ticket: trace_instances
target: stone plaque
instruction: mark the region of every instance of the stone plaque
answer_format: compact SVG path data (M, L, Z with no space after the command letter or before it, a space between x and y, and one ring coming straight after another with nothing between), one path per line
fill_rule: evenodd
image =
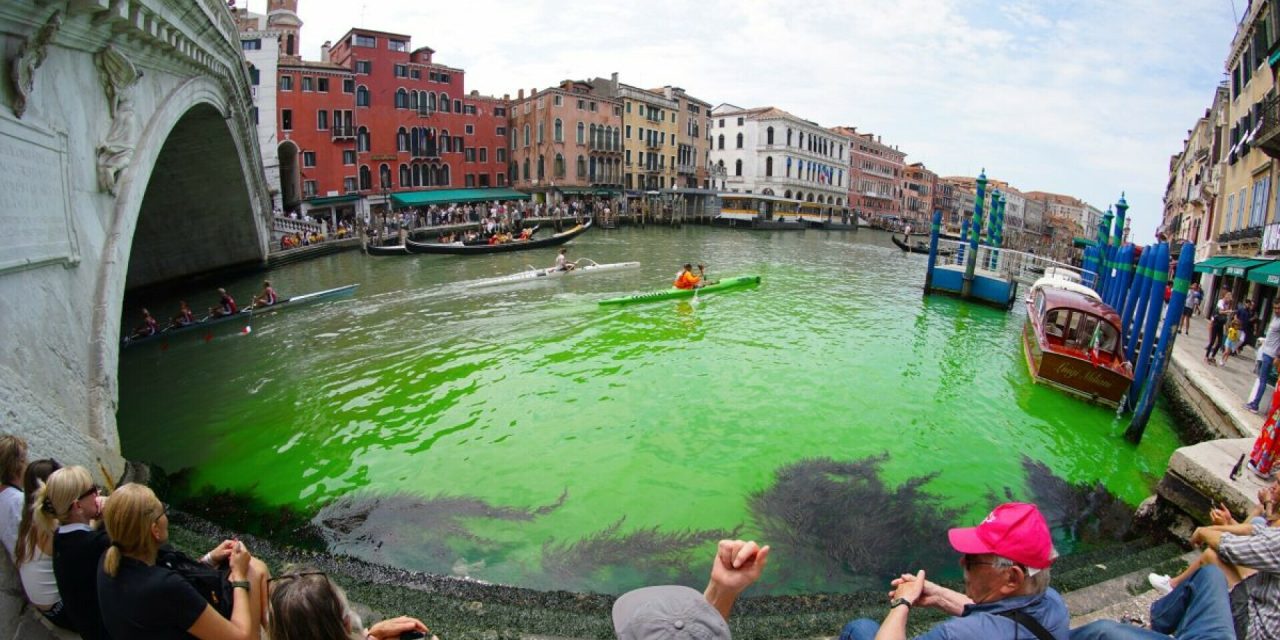
M80 263L80 254L72 217L66 134L47 130L32 122L17 120L0 111L0 201L0 274L54 264L70 267Z

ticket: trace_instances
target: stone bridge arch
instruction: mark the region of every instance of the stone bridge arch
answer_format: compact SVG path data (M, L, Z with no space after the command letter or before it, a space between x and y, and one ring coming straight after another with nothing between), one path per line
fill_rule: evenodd
M0 431L26 436L34 455L86 466L98 476L119 477L124 467L115 422L121 310L125 289L235 264L261 264L266 254L271 206L251 112L251 88L233 17L224 0L75 0L0 3L0 28L5 76L14 69L14 80L0 79L0 230L0 372Z

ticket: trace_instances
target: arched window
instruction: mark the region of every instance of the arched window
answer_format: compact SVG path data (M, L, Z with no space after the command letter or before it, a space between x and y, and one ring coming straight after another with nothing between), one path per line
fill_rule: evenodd
M536 140L538 144L542 144L545 139L545 123L541 122L537 122L537 135Z
M530 181L530 158L525 158L523 165L523 181Z
M405 128L402 127L398 129L396 136L396 147L398 152L410 152L409 137Z
M541 181L545 179L545 158L542 154L538 156L537 171L537 179Z
M401 187L407 187L412 186L411 180L411 176L408 165L402 163L399 167L399 182Z
M809 202L813 202L814 200L814 196L811 192L810 194L807 194L807 201Z
M359 152L368 152L370 149L369 133L367 127L359 127L357 134L357 144Z
M835 204L838 206L843 206L843 198L842 198L837 197L836 200Z
M770 178L773 174L773 157L767 157L766 160L765 175Z
M564 179L566 170L564 156L557 152L554 163L554 174L557 179Z
M784 197L788 198L788 199L792 197L792 193L789 189L785 191L784 196Z
M510 160L508 168L508 178L510 182L514 183L519 179L518 168L518 163L514 160Z
M366 165L362 165L359 170L359 190L371 190L371 173L370 168Z
M440 152L453 152L453 141L448 130L442 130L439 139Z
M414 109L419 109L420 105L419 100L419 92L416 90L412 90L410 93L410 107Z
M450 166L446 164L444 165L440 165L438 172L437 186L448 186L451 184L450 171Z
M605 127L603 132L603 136L602 145L605 150L611 150L613 131L612 127Z
M416 187L422 185L421 165L417 163L412 165L412 185Z
M447 113L451 111L450 104L450 99L447 93L440 93L440 98L439 107L440 111Z
M576 166L577 171L576 174L578 178L587 178L587 166L585 158L581 155L577 155Z
M576 142L579 144L585 144L585 126L583 122L579 121L576 128Z
M743 163L741 159L735 161L735 176L743 176Z
M589 181L593 183L597 181L597 159L593 157L590 161ZM579 160L581 161L581 157Z
M380 187L385 188L390 188L392 185L392 175L389 165L384 163L380 165Z
M766 129L766 143L770 145L774 144L774 128L771 126Z
M736 148L740 149L743 148L744 138L743 133L738 133L736 137Z
M395 94L395 108L399 109L408 108L409 106L409 100L407 91L400 87Z
M792 130L788 126L786 134L786 143L788 147L792 145L792 134L793 134Z
M531 130L530 125L526 123L523 130L523 146L526 147L530 146L531 138L530 134Z
M432 92L426 92L427 98L428 108L433 111L437 109L436 94Z
M563 142L563 124L561 119L557 118L554 122L554 126L553 133L555 142Z
M620 130L618 128L614 128L612 134L612 145L611 150L621 150L620 134Z
M725 148L724 145L725 140L723 134L718 135L718 142L717 146L719 150L723 150Z
M362 85L357 88L356 95L356 103L358 107L366 107L370 106L370 94L369 90L366 86Z

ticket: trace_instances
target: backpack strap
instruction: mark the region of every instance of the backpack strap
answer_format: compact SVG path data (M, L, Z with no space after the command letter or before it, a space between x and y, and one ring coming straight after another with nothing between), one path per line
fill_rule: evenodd
M1054 636L1033 617L1029 615L1020 609L1015 609L994 614L1011 619L1028 630L1039 640L1056 640Z

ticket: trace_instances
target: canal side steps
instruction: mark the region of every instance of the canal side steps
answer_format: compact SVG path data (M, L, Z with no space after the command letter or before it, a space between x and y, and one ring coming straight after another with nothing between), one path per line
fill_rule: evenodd
M320 243L279 251L271 251L267 258L267 268L272 269L284 265L349 250L357 250L361 247L359 238L347 238L339 240L330 240Z
M325 572L343 587L368 624L389 616L406 615L422 618L440 637L497 639L506 638L615 638L610 619L613 596L497 586L463 578L437 576L382 566L342 556L316 553L279 546L251 536L240 536L255 556L263 559L277 576L305 565ZM1136 541L1066 556L1055 563L1051 584L1063 592L1074 615L1089 615L1130 600L1144 586L1147 572L1174 574L1186 566L1182 549L1175 545ZM881 620L885 613L885 590L851 593L745 598L736 603L731 623L735 640L835 637L848 620L863 617ZM231 533L179 511L171 511L170 543L197 558ZM911 615L911 635L920 634L945 617L939 611L921 610ZM703 568L693 567L700 577Z

